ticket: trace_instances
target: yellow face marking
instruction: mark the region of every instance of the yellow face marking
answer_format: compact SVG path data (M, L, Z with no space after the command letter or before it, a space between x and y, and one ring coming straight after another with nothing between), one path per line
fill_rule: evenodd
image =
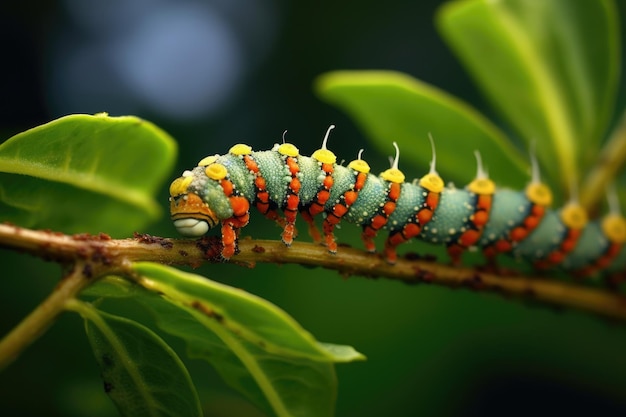
M210 178L214 180L220 180L226 177L228 173L226 167L223 165L218 163L214 163L210 165L205 169L205 171L206 175Z
M292 144L288 143L282 143L278 148L278 152L282 155L283 155L291 157L296 157L299 155L299 151L297 147Z
M361 173L366 173L366 174L370 172L370 168L369 164L365 161L360 159L356 160L353 160L348 164L348 168L350 168Z
M467 187L469 191L476 194L485 195L494 195L496 187L494 182L487 178L477 178L472 181Z
M626 219L620 215L614 214L610 214L605 216L601 224L602 230L607 238L612 242L617 243L622 243L626 242Z
M172 220L185 219L191 218L206 221L210 228L218 224L219 219L216 213L195 193L189 193L184 199L174 200L170 201L170 211Z
M187 193L188 186L189 186L193 180L193 176L188 176L184 177L180 177L174 180L171 184L169 189L170 195L173 197Z
M562 221L568 228L573 229L580 229L584 228L588 221L587 214L583 207L576 203L570 203L565 206L561 209L560 216Z
M236 156L247 155L248 155L252 152L252 148L249 146L245 144L236 144L230 148L229 153Z
M212 155L204 158L200 161L198 162L198 166L207 166L213 164L217 159L218 158L217 155Z
M445 184L440 176L434 173L429 173L422 177L419 182L420 186L431 192L438 193L442 192L444 188Z
M532 203L543 206L550 206L552 203L552 195L551 191L549 187L542 183L536 182L531 182L527 187L525 191L527 197Z

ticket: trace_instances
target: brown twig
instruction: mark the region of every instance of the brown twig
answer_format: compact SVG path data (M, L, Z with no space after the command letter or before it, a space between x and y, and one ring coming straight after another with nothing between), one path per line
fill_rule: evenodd
M329 255L325 247L316 244L295 242L289 249L277 241L242 239L239 244L240 253L233 258L231 262L249 266L259 262L284 264L288 263L321 267L338 271L342 275L377 277L412 283L425 282L453 287L464 287L522 298L529 298L555 306L572 308L620 320L626 320L626 299L623 294L590 287L572 282L525 276L503 276L470 268L460 268L420 259L399 259L396 265L390 265L381 258L357 249L342 246L336 255ZM222 246L217 238L207 238L199 240L181 240L142 235L137 235L131 239L112 240L105 235L94 236L82 235L71 236L43 231L35 231L14 226L0 224L0 245L13 249L24 251L43 258L65 263L82 262L85 274L110 274L120 270L129 261L149 261L167 264L197 266L204 262L222 262L219 255Z
M29 345L46 331L47 329L65 309L65 303L77 296L77 294L89 284L88 280L84 280L83 270L84 264L78 261L75 266L60 282L52 293L14 328L0 340L0 371L8 365Z

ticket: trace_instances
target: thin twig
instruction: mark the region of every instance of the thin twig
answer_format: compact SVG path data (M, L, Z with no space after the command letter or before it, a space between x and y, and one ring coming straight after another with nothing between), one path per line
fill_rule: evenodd
M341 247L336 255L330 255L325 247L316 244L296 242L289 248L277 241L242 239L239 243L240 253L232 258L232 263L248 266L261 262L283 264L289 263L321 267L338 271L342 275L377 277L412 283L430 283L453 287L466 287L474 290L495 292L502 295L529 298L555 306L572 308L620 320L626 320L626 299L623 294L590 287L574 282L527 276L503 276L470 268L454 267L428 260L412 259L399 259L395 265L390 265L380 257L357 249ZM223 262L220 257L221 245L218 238L207 238L199 240L170 239L139 234L132 239L113 240L104 235L94 236L79 235L71 236L43 231L34 231L0 223L0 245L13 249L24 251L43 258L63 262L85 262L89 270L84 272L95 274L93 269L98 268L98 274L121 273L129 261L149 261L169 264L199 266L203 262Z
M73 299L77 294L89 284L89 280L84 277L85 262L78 262L70 273L62 279L52 293L27 316L3 338L0 341L0 371L15 360L24 349L45 332L48 328L64 310L66 302Z
M621 117L619 122L603 149L594 167L589 172L583 183L580 195L580 201L582 205L589 212L595 212L600 201L606 194L607 187L618 175L626 160L626 109Z

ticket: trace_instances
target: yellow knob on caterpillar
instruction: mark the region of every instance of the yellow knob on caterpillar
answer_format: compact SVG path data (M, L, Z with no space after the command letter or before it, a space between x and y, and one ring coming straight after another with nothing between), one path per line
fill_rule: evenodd
M396 183L400 183L404 182L405 178L405 176L402 171L396 168L389 168L380 174L381 178L387 181Z
M210 178L214 180L220 180L225 178L228 174L226 167L223 165L218 163L214 163L210 165L205 169L205 171L206 175Z
M550 206L552 203L552 193L549 187L542 183L538 182L531 182L527 187L525 191L526 196L528 200L535 204L542 206Z
M622 243L626 242L626 220L622 216L615 214L609 214L603 219L601 224L602 230L607 238L612 242L617 243Z
M333 164L336 162L336 155L331 151L327 149L318 149L313 153L311 157L322 163Z
M468 190L473 193L483 195L491 195L495 193L496 186L494 182L487 178L475 178L467 187Z
M169 189L170 195L173 197L184 194L186 193L189 186L193 180L193 176L186 176L184 177L180 177L174 180L171 184Z
M587 214L583 207L576 203L569 203L563 207L560 213L561 220L568 228L573 229L583 229L587 223L588 219Z
M380 177L384 180L396 183L401 183L405 181L405 176L402 171L398 170L399 157L400 151L399 153L399 148L396 142L393 142L393 146L394 146L396 150L396 154L391 167L380 174Z
M236 156L248 155L252 152L252 148L248 145L244 144L236 144L230 148L229 153Z
M445 186L445 185L442 179L438 174L434 173L430 173L425 175L420 179L419 184L421 186L425 189L431 192L438 193L442 192Z
M348 165L348 168L350 168L358 172L362 173L366 173L366 174L370 172L370 167L369 165L366 161L359 159L351 161Z
M291 157L296 157L299 155L299 151L297 147L292 144L288 143L283 143L278 147L277 151L282 155L288 156Z
M198 162L198 166L207 166L212 164L217 161L218 156L216 155L212 155L204 158L200 161Z

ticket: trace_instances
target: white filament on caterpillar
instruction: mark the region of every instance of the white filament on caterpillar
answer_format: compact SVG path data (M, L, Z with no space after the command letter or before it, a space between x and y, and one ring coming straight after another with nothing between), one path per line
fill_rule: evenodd
M327 141L329 137L331 130L335 128L335 125L330 125L325 135L321 148L322 149L326 150L327 148Z
M430 169L429 174L433 174L438 175L437 171L436 170L436 152L435 147L434 140L431 133L429 131L428 136L431 144L432 154L432 159L430 165Z

